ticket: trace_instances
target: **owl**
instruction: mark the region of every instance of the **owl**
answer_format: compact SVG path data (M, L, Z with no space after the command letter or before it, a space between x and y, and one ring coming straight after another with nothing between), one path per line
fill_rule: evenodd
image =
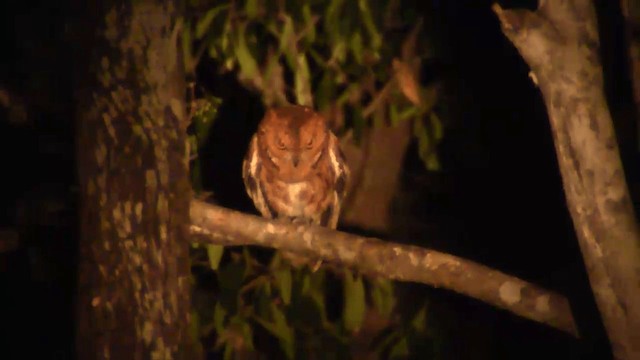
M272 219L286 219L294 222L321 225L332 229L336 228L350 173L339 145L338 139L330 130L324 117L305 106L292 105L268 110L259 125L257 131L253 136L243 163L243 179L247 193L262 216Z

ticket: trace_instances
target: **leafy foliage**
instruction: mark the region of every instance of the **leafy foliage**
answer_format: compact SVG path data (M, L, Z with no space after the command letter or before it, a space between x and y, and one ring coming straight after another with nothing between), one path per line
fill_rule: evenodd
M437 84L424 86L419 83L421 61L428 55L420 20L410 13L401 14L402 1L288 0L190 1L189 7L194 16L184 20L183 38L186 69L191 73L202 56L213 58L224 72L233 72L244 86L260 94L265 105L272 106L290 102L313 106L328 117L335 132L352 135L357 141L373 126L396 126L402 122L411 121L419 153L428 169L438 169L439 163L434 149L442 135L443 124L433 110L437 100ZM366 279L353 271L322 268L315 272L293 268L275 252L208 245L194 250L194 266L215 274L212 289L206 289L200 279L194 296L193 333L202 339L206 350L220 353L226 360L257 352L279 358L315 357L340 358L358 357L366 354L389 358L407 357L418 343L428 345L425 308L405 320L397 314L393 283L383 279ZM215 119L221 99L206 96L191 102L192 134L191 140L193 185L197 192L201 190L197 150L202 146Z
M221 71L234 72L242 84L260 94L265 105L270 106L292 102L297 104L313 106L326 115L335 131L342 133L351 130L357 139L371 126L396 125L402 121L412 121L420 155L428 169L434 170L439 168L435 148L442 135L442 122L433 111L437 98L437 84L420 85L420 62L429 56L427 37L421 30L423 22L410 12L400 16L405 5L399 0L376 1L312 0L302 1L246 0L242 1L227 1L210 8L204 3L194 5L194 12L202 14L186 21L183 33L187 71L193 71L200 57L206 55L217 61Z

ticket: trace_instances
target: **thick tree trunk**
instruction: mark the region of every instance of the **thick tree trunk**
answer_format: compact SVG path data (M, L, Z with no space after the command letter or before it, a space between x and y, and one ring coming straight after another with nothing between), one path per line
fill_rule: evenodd
M77 347L79 359L156 359L191 358L188 333L189 295L189 266L188 253L190 189L184 113L184 91L183 68L179 55L177 22L178 14L177 1L148 0L95 3L85 16L97 16L97 31L86 49L89 65L78 90L78 158L81 195L81 229L78 311ZM96 30L95 23L83 30L90 33Z
M506 11L496 5L494 9L498 15L505 35L511 40L530 67L532 77L540 88L547 107L566 196L594 294L612 345L616 359L640 359L640 235L626 183L611 118L603 92L602 69L599 60L599 44L597 24L593 5L590 0L543 1L536 12L520 10Z

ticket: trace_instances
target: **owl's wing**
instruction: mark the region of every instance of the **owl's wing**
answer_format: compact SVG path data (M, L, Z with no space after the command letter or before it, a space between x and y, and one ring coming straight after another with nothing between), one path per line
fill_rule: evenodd
M262 167L260 156L258 149L256 136L254 135L250 143L249 148L243 162L242 176L247 193L252 200L257 210L261 213L263 217L270 218L275 218L276 214L266 201L264 192L259 175Z
M335 135L332 132L330 135L328 151L331 167L335 176L333 200L333 204L327 210L329 213L322 217L329 219L325 225L335 230L340 214L342 203L346 195L346 190L350 175L350 171L346 163L346 160L340 146L339 141Z

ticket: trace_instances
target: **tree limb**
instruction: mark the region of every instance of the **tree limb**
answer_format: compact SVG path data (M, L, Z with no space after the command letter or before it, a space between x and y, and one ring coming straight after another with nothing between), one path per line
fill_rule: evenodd
M227 209L197 200L192 200L191 207L192 233L198 242L228 245L254 245L288 250L354 268L365 274L401 281L422 283L436 287L442 287L466 295L525 318L548 325L577 337L577 331L568 301L564 296L474 262L451 255L419 247L388 242L373 238L367 238L316 226L305 226L273 221Z
M544 0L535 12L523 10L504 10L496 3L493 8L499 19L505 36L511 41L529 65L543 96L547 108L566 197L594 295L612 346L614 356L618 359L640 359L640 234L627 187L611 117L603 90L603 76L599 56L599 42L596 15L592 2L588 0L572 0L560 1Z

